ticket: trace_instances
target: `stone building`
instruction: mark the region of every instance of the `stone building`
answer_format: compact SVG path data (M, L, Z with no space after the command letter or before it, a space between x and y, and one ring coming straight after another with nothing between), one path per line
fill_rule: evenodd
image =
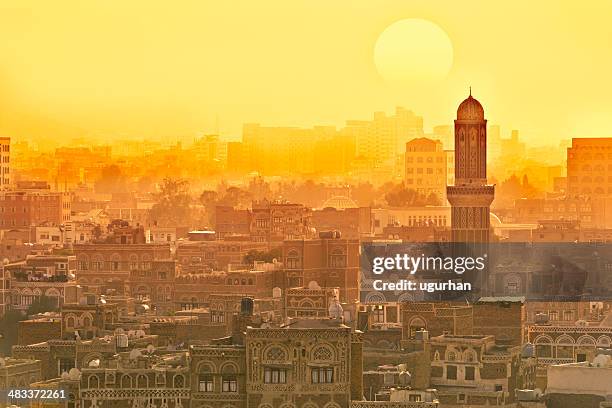
M430 339L431 367L431 387L438 389L438 397L442 406L505 406L514 402L514 389L533 389L535 385L535 359L527 359L523 362L521 356L521 347L503 345L496 342L494 336L480 335L442 335Z
M359 299L359 240L347 239L340 238L331 232L328 233L320 233L319 239L299 240L288 240L283 243L282 250L282 258L284 270L283 282L280 283L282 289L307 286L312 280L322 287L340 287L340 302L352 303Z
M49 299L52 306L59 308L65 303L76 301L75 297L77 293L76 274L76 257L67 255L48 255L28 255L24 260L6 265L5 270L11 275L11 285L12 309L25 312L33 302L39 301L44 297Z
M473 334L474 321L473 318L473 308L464 304L453 304L440 302L436 303L410 302L402 304L402 314L403 340L408 340L415 337L416 332L420 330L427 330L431 336L439 336L444 334L457 335L469 335Z
M117 305L112 303L108 303L103 299L99 299L95 294L86 294L79 299L79 303L74 303L64 304L61 310L62 326L62 337L66 339L80 338L81 339L92 339L100 335L108 326L119 320L119 314Z
M219 240L191 241L182 241L177 244L176 257L181 267L182 272L187 273L201 273L206 271L221 270L226 270L230 264L241 264L248 253L253 250L263 252L269 251L272 248L268 242L255 242L250 240L249 236L245 235L238 235Z
M68 373L71 369L87 367L92 360L100 359L102 360L110 358L119 352L129 351L135 348L143 348L150 344L157 346L158 342L157 336L146 335L142 332L125 332L91 340L82 341L76 340L49 340L41 343L13 346L12 352L13 358L39 360L42 379L47 380L60 377L64 373Z
M173 260L155 260L151 262L151 267L147 270L142 269L138 270L131 270L128 282L128 292L134 299L142 301L148 301L158 314L163 314L174 310L174 298L175 278L177 274L177 262Z
M153 406L167 408L189 408L190 392L190 371L186 352L167 354L156 354L154 346L144 350L134 349L130 351L108 359L93 360L85 367L80 370L80 400L82 408L100 408L129 406L135 408L144 408Z
M108 243L74 244L74 251L77 261L77 280L80 285L87 286L91 292L95 290L99 293L105 293L107 288L119 289L121 294L128 290L127 285L132 271L151 271L155 260L171 260L170 244L132 244Z
M7 390L14 389L28 389L29 385L41 379L41 362L34 359L24 358L6 357L0 359L0 388L3 392L0 396L0 403L10 402L6 394Z
M304 288L291 288L285 291L284 316L290 318L303 318L307 317L318 318L323 318L329 315L329 308L334 299L339 299L339 288L321 288L314 282L311 286Z
M589 361L595 356L597 348L606 349L612 348L612 327L600 326L588 326L584 324L569 326L561 326L550 324L535 324L527 327L527 341L534 346L538 363L537 380L537 387L544 390L547 385L547 370L550 365L557 364L563 364Z

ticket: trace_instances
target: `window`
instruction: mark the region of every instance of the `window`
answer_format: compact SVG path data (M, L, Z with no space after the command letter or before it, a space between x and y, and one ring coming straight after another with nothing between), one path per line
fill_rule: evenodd
M374 323L384 323L385 321L385 317L384 308L381 306L375 306L375 308L372 312L372 318Z
M452 365L448 365L450 366L447 366L447 379L456 380L457 378L457 366Z
M71 359L61 358L59 361L59 375L60 375L64 372L69 372L70 370L71 369L75 367L74 362L75 361Z
M340 249L339 251L338 249L333 251L330 257L330 267L345 267L346 265L346 257L344 253Z
M499 384L496 384L495 386L495 390L496 392L503 391L503 386Z
M199 379L198 391L201 392L213 392L213 379L212 375L208 374L200 374Z
M222 379L222 392L237 392L237 381L236 377L232 375L233 376L223 376Z
M465 367L465 380L475 380L475 368L473 367Z
M409 402L421 402L421 395L419 394L410 394L409 397Z
M269 384L286 384L286 369L278 368L264 367L264 383Z
M311 379L313 384L326 383L333 383L333 368L329 367L318 367L312 369L311 374Z
M290 251L287 255L286 261L287 269L299 269L301 266L299 255L297 251Z

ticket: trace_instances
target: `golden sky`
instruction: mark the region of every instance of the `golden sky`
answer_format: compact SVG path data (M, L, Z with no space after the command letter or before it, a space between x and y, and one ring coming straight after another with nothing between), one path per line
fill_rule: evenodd
M342 124L345 119L369 118L374 110L392 111L395 105L405 106L424 116L426 128L451 121L470 84L474 95L483 103L490 123L500 123L504 129L517 128L533 144L556 143L559 139L577 136L612 136L612 121L608 120L612 109L612 23L612 1L384 1L339 0L125 1L0 0L0 134L25 138L34 135L59 139L82 134L112 137L119 135L165 137L193 135L196 131L213 132L217 116L222 135L239 137L242 123L255 121L272 125ZM386 83L376 70L372 53L378 36L393 22L407 18L427 19L444 29L453 44L454 62L447 77L425 86Z

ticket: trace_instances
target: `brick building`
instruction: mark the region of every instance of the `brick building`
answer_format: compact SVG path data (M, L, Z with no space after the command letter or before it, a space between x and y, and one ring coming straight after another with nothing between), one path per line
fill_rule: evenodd
M416 334L419 330L427 330L431 336L439 336L444 334L457 335L469 335L473 334L474 321L473 316L473 307L465 305L459 305L440 302L436 303L412 302L402 303L401 309L403 334L402 337L404 341L414 338Z
M521 346L508 346L497 343L494 336L482 335L443 335L430 338L431 367L431 387L437 388L439 401L444 406L505 406L514 402L514 389L533 389L535 385L535 359L528 359L523 362L521 358Z
M78 283L102 294L108 287L119 288L122 294L125 291L131 271L151 271L154 260L168 260L172 258L169 244L132 244L110 243L89 243L85 244L75 244L73 248L77 261L77 279Z
M331 233L320 233L320 238L307 240L288 240L283 243L282 250L282 255L284 270L283 275L282 289L308 286L310 282L314 281L323 288L340 288L340 301L350 303L359 299L359 240L353 239L336 238L335 234Z
M59 225L70 220L71 195L68 193L45 191L22 191L0 192L0 229L36 226L41 224L54 225Z

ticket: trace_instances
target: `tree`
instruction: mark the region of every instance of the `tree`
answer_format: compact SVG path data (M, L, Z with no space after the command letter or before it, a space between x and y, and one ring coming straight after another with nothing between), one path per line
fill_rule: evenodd
M204 207L206 215L206 219L208 226L214 226L216 223L216 207L218 203L218 192L211 190L204 190L200 195L200 202Z
M228 187L225 193L218 203L220 205L235 207L238 206L248 206L251 202L252 198L251 194L247 191L236 187Z
M121 193L127 191L127 180L118 165L110 165L102 169L100 178L96 181L94 187L96 192L103 193Z
M388 205L394 207L422 206L427 205L440 205L440 200L438 196L434 194L430 194L427 198L424 194L419 194L416 190L405 187L402 182L398 184L386 183L381 188L382 193L386 190L384 197Z
M164 178L159 187L159 191L154 194L155 203L150 211L150 216L153 221L162 225L179 226L190 226L191 218L191 206L192 200L189 191L189 184L187 180L182 179Z

